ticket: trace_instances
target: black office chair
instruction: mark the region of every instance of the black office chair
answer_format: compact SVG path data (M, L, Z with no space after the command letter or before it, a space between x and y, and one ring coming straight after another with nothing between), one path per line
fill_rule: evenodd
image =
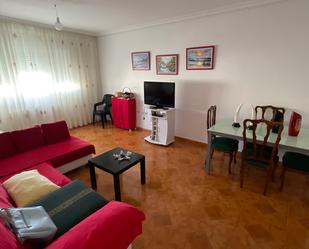
M94 126L96 114L97 115L101 117L102 126L104 129L104 124L107 119L106 120L107 114L110 118L113 125L112 110L112 97L114 97L114 95L110 94L105 94L102 101L94 104L93 115L93 117L92 122Z

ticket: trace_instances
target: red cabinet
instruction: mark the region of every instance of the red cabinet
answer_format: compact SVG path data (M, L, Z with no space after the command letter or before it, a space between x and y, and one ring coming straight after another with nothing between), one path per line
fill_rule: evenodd
M134 99L130 99L118 98L114 97L113 99L112 97L112 110L113 120L115 127L132 130L136 128L136 100Z

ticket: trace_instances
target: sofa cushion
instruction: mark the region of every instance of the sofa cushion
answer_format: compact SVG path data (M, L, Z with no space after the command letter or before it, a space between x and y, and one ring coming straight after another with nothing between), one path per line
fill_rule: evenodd
M4 132L6 133L0 133L0 159L6 158L15 154L16 152L16 151L15 147L11 138L11 134L8 132Z
M142 232L142 222L145 218L143 212L128 204L120 202L112 201L82 221L52 243L45 249L66 249L70 248L79 249L91 249L95 248L106 249L122 249L127 248L132 241Z
M49 145L42 148L42 152L43 151L50 154L52 158L50 161L51 163L54 167L59 167L65 164L81 158L85 156L90 155L95 153L95 149L93 145L85 141L75 137L74 138L72 135L70 139L60 143L56 144Z
M70 134L67 125L65 121L61 121L57 122L44 124L41 125L41 127L46 144L52 144L64 141L70 139Z
M59 170L54 168L54 167L47 163L41 163L43 164L36 165L27 169L27 170L31 170L36 169L42 175L46 177L51 181L57 185L62 187L70 182L71 182L71 180L60 172ZM0 178L0 183L2 183L9 178L15 174L11 175L10 175ZM2 194L0 190L0 192L0 201ZM0 203L1 205L1 200Z
M45 144L44 141L43 135L40 127L36 126L28 129L18 130L11 132L11 136L14 144L16 148L19 153L32 150L39 147L43 146Z
M28 171L25 171L15 175L6 180L3 184L4 187L12 198L18 207L23 207L34 201L35 201L52 192L60 188L60 187L49 180L49 179L42 175L36 170L32 170Z
M29 169L29 170L33 169L37 169L40 174L45 176L46 177L51 181L57 185L62 187L63 186L71 182L71 180L66 176L62 174L59 170L54 168L54 167L47 163L43 163L35 166Z
M103 197L93 190L86 187L80 180L76 180L63 187L31 203L27 206L43 206L46 211L49 215L58 229L55 238L56 238L68 231L68 230L93 213L108 203Z
M2 221L0 221L0 238L1 236L0 245L0 249L16 249L20 248L19 242L17 240L15 235L4 225Z
M13 207L13 202L12 200L3 186L0 186L0 208L6 208Z
M71 136L69 140L64 141L60 143L47 145L30 151L14 155L14 156L0 160L0 177L2 177L16 173L34 166L40 164L44 162L50 162L54 167L58 167L91 154L95 153L94 146L83 140Z
M16 238L16 236L0 221L0 249L33 249L33 245L25 244L21 245ZM57 185L62 186L70 182L70 179L65 176L58 171L58 170L54 168L50 165L46 163L44 163L31 168L36 168L40 173L48 178ZM9 196L6 190L0 185L0 207L6 208L11 207L13 207L13 201ZM2 182L9 178L10 176L6 177L8 178L1 178L0 181Z
M28 243L20 244L20 243L13 232L12 233L0 219L0 249L33 249L33 245L32 245Z

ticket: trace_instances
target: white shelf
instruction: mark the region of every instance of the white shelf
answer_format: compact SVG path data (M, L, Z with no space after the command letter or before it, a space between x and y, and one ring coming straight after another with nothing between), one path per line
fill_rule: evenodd
M151 122L152 131L151 129L151 135L145 137L145 140L149 142L154 144L163 145L167 146L175 141L174 131L175 121L175 108L171 108L167 110L161 109L150 109L146 111L149 115Z
M171 143L165 144L164 144L161 142L154 140L150 137L153 137L151 135L146 137L145 136L144 140L151 143L159 145L165 145L166 146L174 142L174 141L169 142Z

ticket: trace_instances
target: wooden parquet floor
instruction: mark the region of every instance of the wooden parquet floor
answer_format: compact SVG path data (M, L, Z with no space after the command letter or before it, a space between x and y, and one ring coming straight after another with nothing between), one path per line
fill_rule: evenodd
M267 197L262 195L265 173L251 167L246 173L243 191L239 186L239 162L234 166L232 175L228 175L228 158L219 153L214 153L212 175L206 175L203 167L205 158L206 146L201 144L177 138L175 143L167 147L158 146L147 143L143 139L149 132L142 130L131 132L114 128L110 125L104 129L98 124L94 126L87 126L72 130L72 134L91 142L95 145L98 154L117 146L121 146L146 155L146 185L142 186L140 182L139 167L134 167L123 174L121 181L123 201L132 204L144 211L146 219L143 225L143 234L134 241L133 248L138 249L264 249L272 248L277 249L296 249L309 248L309 181L304 175L297 173L287 173L287 177L285 187L282 193L278 193L279 181L278 175L275 183L271 183ZM98 192L108 199L114 199L112 175L97 170ZM84 167L68 174L72 179L79 178L90 186L90 181L88 169Z

